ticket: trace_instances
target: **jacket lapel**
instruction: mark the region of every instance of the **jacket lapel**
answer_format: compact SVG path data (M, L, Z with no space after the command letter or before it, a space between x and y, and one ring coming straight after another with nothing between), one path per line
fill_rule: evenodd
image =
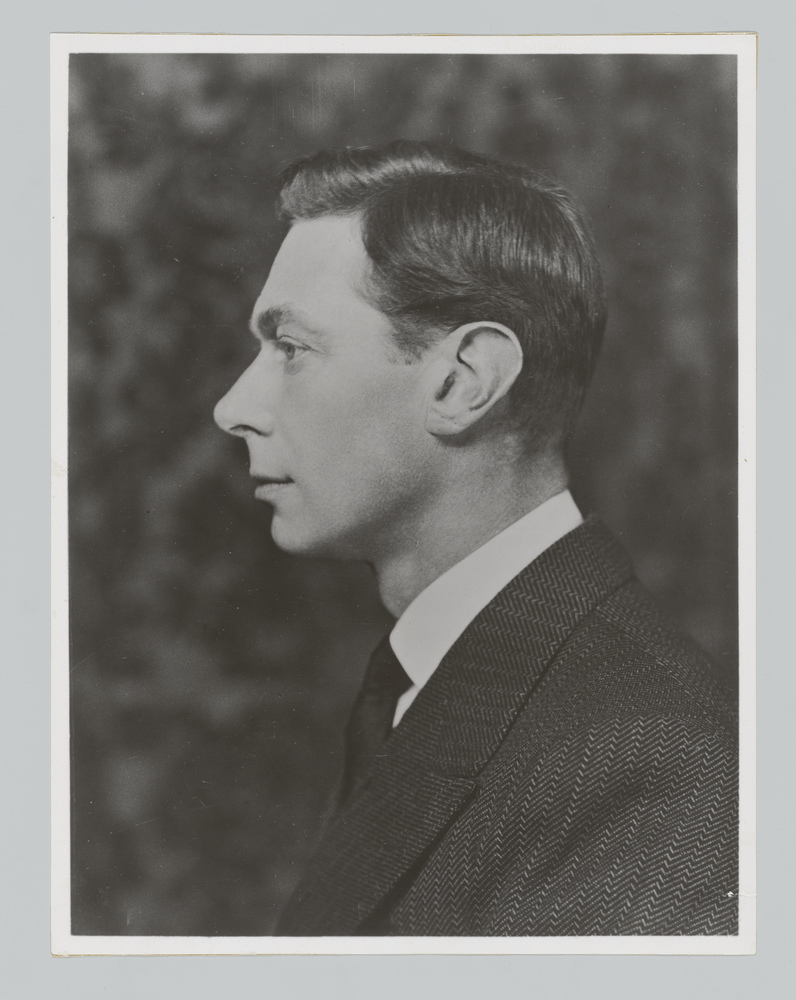
M406 761L399 756L381 762L370 779L344 812L339 814L327 832L302 881L281 917L277 934L299 936L353 934L380 902L462 808L475 790L475 781L442 777L428 770L416 771L409 768Z
M335 818L282 917L276 933L297 936L355 933L385 898L429 852L476 793L478 775L505 738L509 729L553 658L579 621L631 576L631 567L624 553L607 530L592 518L547 550L509 584L464 631L384 745L384 752L346 809Z

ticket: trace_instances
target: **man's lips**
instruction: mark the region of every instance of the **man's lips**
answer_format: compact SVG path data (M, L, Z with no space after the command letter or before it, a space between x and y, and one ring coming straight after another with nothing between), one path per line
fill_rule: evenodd
M266 500L270 499L283 488L293 482L290 478L284 477L280 477L266 476L252 473L251 478L256 481L255 494L255 498Z

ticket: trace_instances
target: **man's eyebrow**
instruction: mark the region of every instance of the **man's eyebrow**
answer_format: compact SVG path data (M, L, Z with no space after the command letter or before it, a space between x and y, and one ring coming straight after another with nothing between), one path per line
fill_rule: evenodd
M272 337L279 326L284 323L290 318L289 311L283 308L274 306L266 309L251 318L249 325L251 333L256 337L261 337L266 339Z
M293 324L318 337L323 337L323 333L300 313L287 306L270 306L252 318L249 325L253 335L258 338L268 339L273 337L279 327L289 324Z

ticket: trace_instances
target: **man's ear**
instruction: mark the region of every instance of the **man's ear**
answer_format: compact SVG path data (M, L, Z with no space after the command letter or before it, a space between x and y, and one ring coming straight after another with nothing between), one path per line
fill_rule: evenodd
M521 371L523 360L522 349L516 336L507 326L493 322L480 322L463 325L450 334L440 345L439 352L430 369L430 395L427 418L427 430L438 436L452 436L467 430L491 410L496 403L506 395Z

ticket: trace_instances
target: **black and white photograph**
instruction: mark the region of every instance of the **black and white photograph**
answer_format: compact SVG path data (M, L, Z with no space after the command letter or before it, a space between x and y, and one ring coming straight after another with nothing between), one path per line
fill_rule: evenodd
M755 948L753 463L755 36L733 34L586 38L53 36L53 951L59 954L750 953Z

